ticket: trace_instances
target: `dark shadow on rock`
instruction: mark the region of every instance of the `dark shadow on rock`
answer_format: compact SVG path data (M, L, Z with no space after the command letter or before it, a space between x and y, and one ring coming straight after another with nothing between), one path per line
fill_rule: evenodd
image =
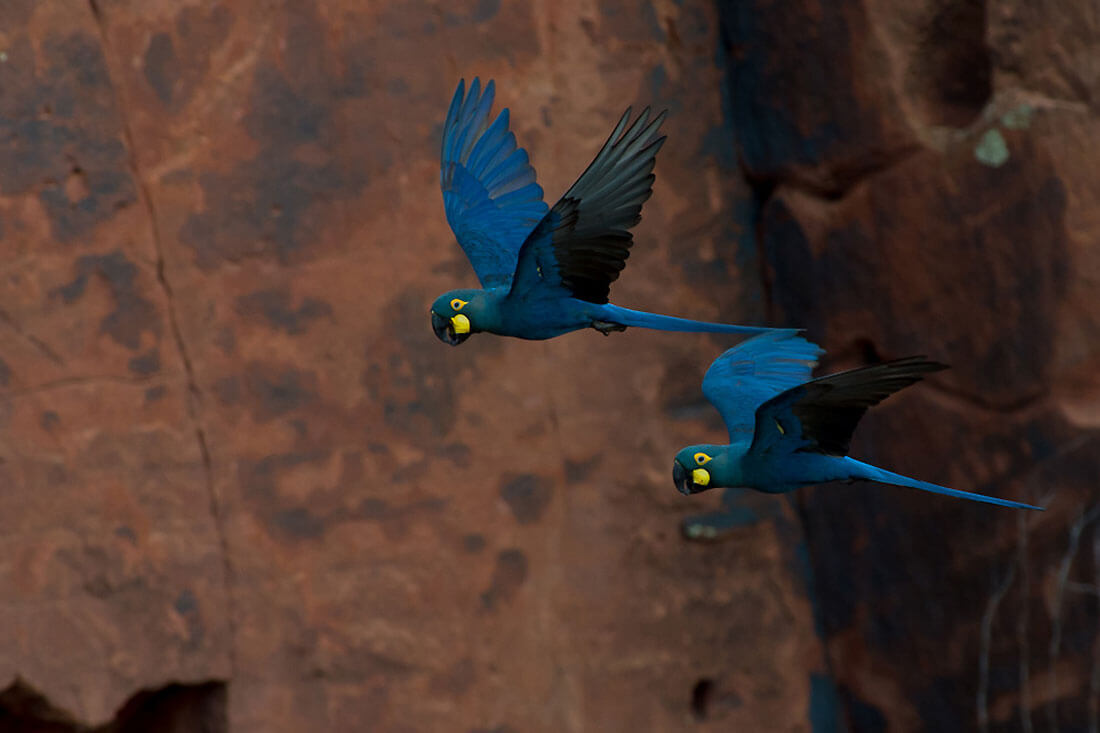
M93 727L80 723L69 713L53 705L47 698L21 679L17 679L0 693L0 730L10 733L145 733L151 731L162 733L227 733L229 729L227 707L227 684L221 681L211 681L195 684L171 684L157 689L138 692L125 703L113 719L101 726Z

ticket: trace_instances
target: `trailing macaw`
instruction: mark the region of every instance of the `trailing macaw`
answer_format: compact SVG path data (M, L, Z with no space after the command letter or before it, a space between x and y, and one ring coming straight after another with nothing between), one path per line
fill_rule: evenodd
M1037 506L949 488L899 475L847 457L852 433L867 409L899 390L946 366L918 356L858 368L814 379L811 374L822 349L796 334L775 333L758 336L731 348L715 360L704 375L702 393L719 411L728 429L730 445L694 445L677 452L672 477L678 490L686 496L719 487L744 487L770 493L785 493L809 484L840 480L869 480L1009 507L1043 510Z
M480 280L483 289L456 289L437 297L430 310L435 335L448 344L459 345L473 333L485 332L528 339L546 339L591 326L605 334L632 326L674 331L756 334L775 329L701 322L621 308L608 302L610 285L624 267L633 241L629 229L639 221L642 204L651 196L655 156L666 138L657 134L666 112L651 119L648 107L633 122L628 108L596 158L549 212L525 149L517 147L506 107L490 122L494 85L490 80L483 93L476 77L466 95L464 81L459 83L448 111L443 133L441 183L447 220Z

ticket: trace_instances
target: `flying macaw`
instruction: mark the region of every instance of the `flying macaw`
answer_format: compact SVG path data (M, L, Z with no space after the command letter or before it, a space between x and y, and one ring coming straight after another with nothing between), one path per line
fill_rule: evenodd
M922 379L924 375L948 367L918 356L862 367L814 379L811 372L823 350L800 336L789 333L771 333L754 337L725 352L707 369L702 386L703 395L718 409L728 429L730 445L694 445L677 452L672 475L677 489L686 496L719 487L744 487L770 493L785 493L809 484L840 480L870 480L1008 507L1043 510L1037 506L949 488L896 474L847 457L851 436L865 411L901 389Z
M482 289L456 289L437 297L431 308L432 327L439 339L453 346L462 343L473 333L485 332L528 339L546 339L591 326L605 334L632 326L672 331L756 334L776 329L709 323L625 309L608 303L609 287L624 267L633 241L629 229L639 222L641 206L651 196L655 156L666 138L657 132L666 115L664 111L651 120L648 106L632 123L629 107L592 163L549 212L527 154L509 130L509 111L506 107L490 122L495 83L489 82L482 93L479 79L475 78L466 95L464 81L459 83L448 111L443 133L441 183L447 220L482 284Z

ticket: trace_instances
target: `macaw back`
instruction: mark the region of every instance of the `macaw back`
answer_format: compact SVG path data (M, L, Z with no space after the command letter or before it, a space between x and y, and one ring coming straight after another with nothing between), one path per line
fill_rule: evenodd
M590 327L593 321L590 311L591 304L573 298L557 296L553 294L535 292L524 294L518 297L508 297L500 315L500 329L493 332L498 334L532 340L548 339L574 331Z
M851 471L844 458L814 453L794 453L759 456L748 454L746 445L746 455L741 462L741 468L744 485L768 493L784 493L803 487L815 484L852 478Z

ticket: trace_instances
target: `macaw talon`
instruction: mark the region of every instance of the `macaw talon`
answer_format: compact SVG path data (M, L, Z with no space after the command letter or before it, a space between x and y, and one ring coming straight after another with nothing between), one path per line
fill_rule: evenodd
M431 314L432 327L435 334L440 340L452 346L456 346L466 340L471 335L468 331L465 333L457 333L454 325L451 319L447 319L438 314L433 311Z
M592 328L607 336L612 332L618 332L625 331L628 327L622 324L608 321L594 320L592 323Z

